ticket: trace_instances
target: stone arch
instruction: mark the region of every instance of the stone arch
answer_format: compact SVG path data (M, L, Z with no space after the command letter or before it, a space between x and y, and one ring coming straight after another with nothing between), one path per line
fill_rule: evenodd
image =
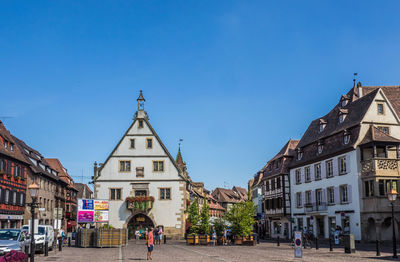
M128 235L129 239L130 239L134 238L134 234L136 230L140 230L142 234L144 232L144 228L146 228L155 227L156 225L152 216L144 212L136 212L131 215L130 215L124 224L123 227L128 229ZM137 220L141 219L140 220L140 221Z

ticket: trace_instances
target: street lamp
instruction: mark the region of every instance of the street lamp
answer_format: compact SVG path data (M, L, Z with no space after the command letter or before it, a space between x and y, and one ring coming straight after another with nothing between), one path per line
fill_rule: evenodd
M393 258L398 258L397 253L397 246L396 241L395 226L394 209L394 203L397 197L397 192L396 190L392 188L390 192L387 193L389 202L390 200L392 211L392 221L393 239Z
M31 208L31 228L30 232L31 236L30 251L30 261L33 262L34 262L35 247L34 235L34 225L35 213L34 215L36 205L37 193L38 193L39 187L34 181L32 184L28 186L28 189L30 193L32 199L32 203L29 204Z

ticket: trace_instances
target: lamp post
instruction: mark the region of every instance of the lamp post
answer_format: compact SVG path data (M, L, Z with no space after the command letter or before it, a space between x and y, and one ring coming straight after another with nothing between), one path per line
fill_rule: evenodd
M34 232L34 225L35 213L37 194L39 187L34 181L32 184L28 186L29 191L33 202L28 205L31 207L31 228L30 232L31 236L30 251L30 262L34 262L35 249Z
M395 230L395 226L394 209L394 203L397 197L397 191L394 189L393 189L387 194L388 196L388 200L389 200L391 204L392 214L392 221L393 239L393 258L398 258L397 253L397 247Z

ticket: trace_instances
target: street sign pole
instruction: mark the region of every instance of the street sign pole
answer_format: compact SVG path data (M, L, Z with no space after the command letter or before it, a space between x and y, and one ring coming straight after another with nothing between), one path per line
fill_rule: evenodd
M302 232L300 231L295 231L295 240L294 253L294 257L297 258L302 258Z

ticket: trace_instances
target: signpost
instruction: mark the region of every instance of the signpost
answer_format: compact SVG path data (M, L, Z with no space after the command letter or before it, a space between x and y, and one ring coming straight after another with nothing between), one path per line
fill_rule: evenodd
M302 232L300 231L295 231L295 239L294 256L296 258L302 258Z

